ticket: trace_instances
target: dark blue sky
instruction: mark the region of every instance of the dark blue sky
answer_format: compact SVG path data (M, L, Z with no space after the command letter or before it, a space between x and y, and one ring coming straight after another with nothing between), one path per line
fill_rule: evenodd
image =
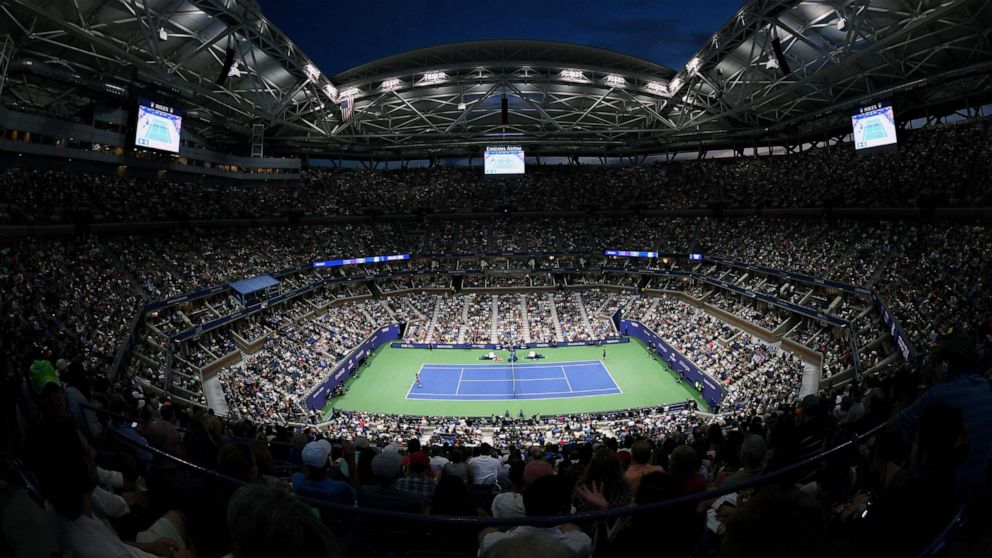
M258 0L263 12L330 76L369 61L418 48L463 41L494 39L536 39L579 43L612 50L646 59L679 70L699 48L742 4L741 0L504 0L498 1L458 0Z

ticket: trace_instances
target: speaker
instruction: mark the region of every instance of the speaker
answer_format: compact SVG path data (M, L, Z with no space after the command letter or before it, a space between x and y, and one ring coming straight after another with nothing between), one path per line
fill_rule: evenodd
M508 100L504 94L501 101L501 124L508 124Z
M780 39L776 37L772 41L772 46L775 57L783 74L787 75L791 73L791 70L782 50Z
M235 51L233 48L227 47L224 62L216 81L217 84L223 86L227 79L230 70L234 61Z

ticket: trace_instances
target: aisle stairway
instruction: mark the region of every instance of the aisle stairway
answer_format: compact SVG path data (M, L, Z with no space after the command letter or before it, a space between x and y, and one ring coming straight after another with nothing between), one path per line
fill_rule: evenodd
M519 295L518 298L522 323L522 335L525 343L531 343L528 313L526 302L526 298L522 295Z
M432 315L430 322L428 326L428 333L426 337L426 342L429 343L433 342L433 338L437 322L440 312L440 297L436 296L434 302L434 307Z
M564 342L564 337L562 331L561 324L559 320L557 309L553 295L549 293L545 295L550 309L550 313L555 334L555 339L559 342Z

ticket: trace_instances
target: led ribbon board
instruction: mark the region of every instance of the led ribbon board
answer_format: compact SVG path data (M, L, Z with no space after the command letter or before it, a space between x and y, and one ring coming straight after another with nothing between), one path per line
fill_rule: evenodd
M390 262L395 261L410 260L410 254L399 254L395 255L378 256L355 258L321 261L313 262L312 267L317 268L334 267L348 265L353 265Z

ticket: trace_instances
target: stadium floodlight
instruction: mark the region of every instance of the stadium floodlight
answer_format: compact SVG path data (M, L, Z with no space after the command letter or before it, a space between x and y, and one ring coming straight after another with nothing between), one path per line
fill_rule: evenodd
M459 102L457 106L457 110L466 110L467 106L465 102Z
M769 55L769 57L764 64L766 70L778 69L781 67L775 57Z
M160 27L158 31L158 36L161 41L167 41L169 36L168 33L164 27Z
M442 71L432 71L424 73L421 83L426 84L430 84L439 83L447 80L448 78L447 74Z
M239 66L239 62L235 61L231 66L228 72L228 77L242 77L242 72Z
M660 83L655 81L651 81L646 84L645 87L648 91L654 94L661 95L667 93L668 88L664 85Z
M337 100L338 93L337 89L330 83L326 83L322 89L326 96L333 101Z
M694 57L686 64L686 69L689 74L698 72L702 62L699 57Z
M667 93L670 97L674 95L682 85L681 78L677 76L671 80L667 88Z
M846 17L839 17L836 23L836 29L841 32L846 31L848 22Z
M311 63L307 63L304 67L304 71L309 81L316 81L321 76L319 69Z
M582 70L567 68L560 71L559 77L564 80L579 81L587 81Z
M608 74L604 80L607 84L613 87L625 87L626 83L626 79L622 76L614 74Z
M380 88L383 90L389 91L401 88L403 86L403 82L398 78L390 78L385 80L381 83Z
M357 88L352 87L346 89L340 93L340 98L345 99L349 98L353 98L361 95L362 92Z

